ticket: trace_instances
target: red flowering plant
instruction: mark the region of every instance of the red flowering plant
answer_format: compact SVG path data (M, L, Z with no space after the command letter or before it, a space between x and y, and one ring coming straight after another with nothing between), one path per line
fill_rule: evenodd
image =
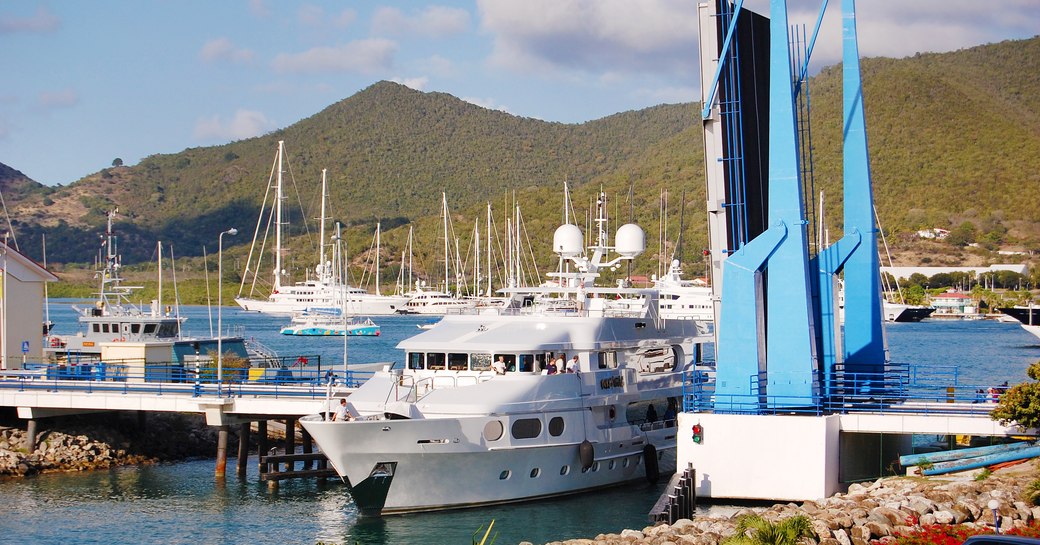
M910 532L895 534L895 541L896 545L961 545L967 538L975 535L993 533L991 528L977 526L933 524L913 528ZM1040 537L1040 525L1034 522L1028 526L1020 528L1016 527L1008 528L1004 533L1008 535L1016 535L1030 537ZM873 540L871 545L879 545L881 540ZM916 522L911 518L908 522Z

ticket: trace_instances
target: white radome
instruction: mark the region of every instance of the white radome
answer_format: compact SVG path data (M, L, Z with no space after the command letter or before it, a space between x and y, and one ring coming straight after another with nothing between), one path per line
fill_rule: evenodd
M581 230L576 226L572 224L565 224L557 228L553 236L553 250L561 256L565 258L574 257L582 254L584 241Z
M616 245L615 250L621 256L629 259L639 255L645 250L645 234L642 228L635 224L625 224L620 227L616 234L615 241Z

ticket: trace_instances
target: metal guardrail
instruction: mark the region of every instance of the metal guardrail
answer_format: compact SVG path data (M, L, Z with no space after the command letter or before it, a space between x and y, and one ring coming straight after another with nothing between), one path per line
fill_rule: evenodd
M338 371L307 368L279 367L222 368L220 384L216 379L216 368L197 366L190 362L185 364L146 364L142 362L97 362L88 364L70 365L29 363L24 370L0 371L0 389L15 389L19 391L78 392L94 393L101 392L125 394L189 394L195 397L259 396L326 398L329 379L338 387L355 388L372 376L370 371Z
M1007 385L969 385L960 383L957 369L953 367L891 364L881 373L849 373L838 368L829 384L817 379L812 386L813 396L784 396L770 395L764 386L766 374L748 376L749 394L741 395L723 394L716 391L714 373L699 370L686 373L683 390L683 411L688 412L708 412L738 414L803 414L807 415L844 414L853 413L988 416Z

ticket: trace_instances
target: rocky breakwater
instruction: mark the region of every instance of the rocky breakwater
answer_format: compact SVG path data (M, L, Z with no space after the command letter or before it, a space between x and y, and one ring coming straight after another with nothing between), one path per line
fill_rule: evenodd
M41 430L37 434L36 448L32 453L26 450L26 433L24 429L0 425L0 476L23 476L46 472L95 470L119 466L189 458L196 456L212 456L215 451L216 431L206 426L202 419L194 415L165 414L150 415L142 424L135 420L109 414L56 419L41 422Z
M1000 504L998 511L1002 528L1025 526L1040 518L1040 508L1023 501L1024 490L1040 476L1036 468L1030 464L999 471L982 480L953 480L938 478L904 477L885 478L872 483L851 485L848 492L820 500L801 503L778 504L765 508L749 508L727 517L708 516L680 520L671 525L662 524L637 530L626 530L618 534L602 534L590 539L575 539L549 543L555 545L715 545L736 533L737 518L746 514L755 514L771 522L802 514L809 519L816 534L813 541L821 545L867 545L875 540L884 543L895 542L895 534L906 534L925 525L944 524L961 524L993 528L994 518L992 510L986 507L990 500L997 499Z

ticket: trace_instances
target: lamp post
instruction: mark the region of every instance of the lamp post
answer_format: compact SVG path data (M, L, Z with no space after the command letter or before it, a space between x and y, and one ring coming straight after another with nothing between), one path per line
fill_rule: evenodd
M998 499L994 498L987 503L987 507L991 509L993 513L995 530L997 534L1001 534L1000 527L999 516L997 511L1000 506L1000 502Z
M220 397L220 391L222 380L222 338L223 334L222 329L222 237L226 234L232 236L237 235L238 230L234 227L222 232L218 236L218 317L217 346L218 350L217 361L217 387L218 397Z

